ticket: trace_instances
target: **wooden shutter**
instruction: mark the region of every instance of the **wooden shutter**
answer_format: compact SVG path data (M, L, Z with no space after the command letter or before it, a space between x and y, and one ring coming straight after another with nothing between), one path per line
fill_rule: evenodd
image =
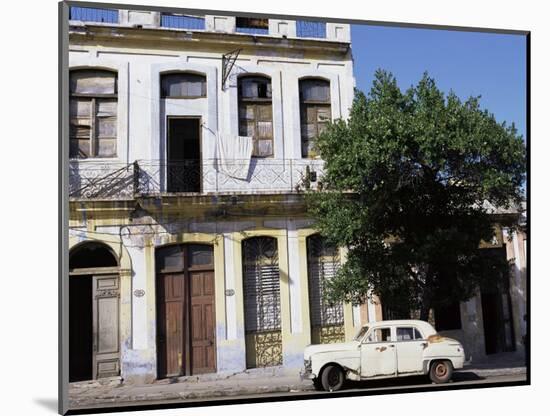
M253 138L253 156L260 157L268 157L273 156L274 150L273 142L274 138L273 125L272 93L271 82L269 78L259 77L244 77L239 80L239 135L244 136L249 136Z
M77 158L100 157L115 157L117 151L116 147L117 137L117 75L113 72L101 70L73 70L70 74L70 157Z

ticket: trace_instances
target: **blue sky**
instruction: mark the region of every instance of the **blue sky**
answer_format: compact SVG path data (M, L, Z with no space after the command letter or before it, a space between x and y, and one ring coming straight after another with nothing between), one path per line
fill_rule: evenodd
M514 122L519 133L525 138L526 118L526 40L524 35L495 34L425 29L418 29L361 25L352 25L352 49L354 60L354 73L358 88L366 93L370 90L375 70L379 68L389 70L396 78L399 85L403 90L418 82L425 70L434 78L439 88L446 92L452 89L463 100L471 96L482 96L480 104L494 114L498 121Z

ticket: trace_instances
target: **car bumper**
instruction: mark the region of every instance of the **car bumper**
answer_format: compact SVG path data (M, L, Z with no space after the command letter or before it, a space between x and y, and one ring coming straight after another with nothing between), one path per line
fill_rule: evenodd
M463 354L462 356L456 357L450 357L450 359L452 363L454 369L462 369L464 366L465 358Z
M302 381L305 380L312 380L316 378L316 375L311 372L311 370L306 370L304 369L300 371L300 378Z

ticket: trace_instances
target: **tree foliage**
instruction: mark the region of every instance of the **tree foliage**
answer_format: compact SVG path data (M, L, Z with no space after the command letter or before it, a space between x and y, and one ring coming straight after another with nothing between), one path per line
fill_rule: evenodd
M430 308L469 299L480 284L494 284L507 265L500 260L484 256L479 247L481 240L490 241L494 235L493 219L486 207L487 202L498 207L508 207L521 201L525 170L525 149L523 141L513 125L499 124L489 112L480 108L479 97L462 101L452 92L445 95L427 74L414 86L402 93L391 73L378 70L369 95L356 91L349 119L334 121L318 139L317 149L325 163L322 191L308 194L308 205L321 233L333 243L349 249L346 263L328 286L328 296L332 300L363 302L371 289L384 303L410 310L420 310L422 319L426 319Z

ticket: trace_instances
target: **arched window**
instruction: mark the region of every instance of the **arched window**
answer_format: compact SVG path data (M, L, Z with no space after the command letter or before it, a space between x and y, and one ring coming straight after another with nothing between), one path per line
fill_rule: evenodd
M340 264L339 252L337 247L329 243L321 236L317 234L307 237L308 271L309 303L310 308L311 340L311 344L318 344L344 341L344 324L343 303L329 304L324 297L328 281L333 278L337 271Z
M117 127L117 74L111 71L91 69L82 69L70 71L70 158L116 157Z
M301 136L302 150L302 157L310 157L317 156L314 147L315 140L326 127L327 123L331 120L331 111L330 82L322 79L304 79L299 82L300 98Z
M247 368L274 366L282 364L281 308L279 265L278 260L277 239L269 237L252 237L243 241L242 247L244 304L245 318L246 354Z
M163 74L161 77L161 98L197 98L206 97L206 77L200 74L180 72L181 73L173 73Z
M272 105L272 94L271 81L269 78L260 76L246 76L239 78L238 85L239 107L239 135L244 136L249 136L253 138L253 156L260 157L268 157L273 156L273 128Z

